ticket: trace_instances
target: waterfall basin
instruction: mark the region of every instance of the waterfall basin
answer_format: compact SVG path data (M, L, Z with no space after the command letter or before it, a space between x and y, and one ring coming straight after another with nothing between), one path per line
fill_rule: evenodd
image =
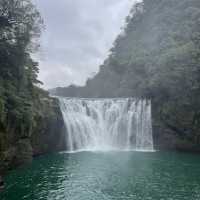
M31 166L12 171L5 178L5 190L0 195L0 200L28 200L32 199L37 200L107 200L162 200L196 200L200 199L200 159L198 155L168 152L116 152L80 152L71 154L67 153L53 154L39 157L34 160Z

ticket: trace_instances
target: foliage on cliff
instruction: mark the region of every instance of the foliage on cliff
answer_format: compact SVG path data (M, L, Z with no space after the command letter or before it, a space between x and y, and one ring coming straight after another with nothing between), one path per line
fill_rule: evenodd
M200 0L146 0L137 4L133 7L129 16L126 20L126 25L124 30L117 38L111 50L108 58L100 68L99 73L93 78L89 80L84 88L76 88L75 96L110 97L128 96L147 97L152 99L154 115L154 124L158 124L162 123L169 129L181 137L186 138L196 144L200 144ZM70 88L57 88L56 94L67 96L73 96L71 92Z
M2 158L2 152L9 149L11 150L13 146L18 148L18 154L22 153L21 150L25 152L27 151L32 157L31 147L29 139L34 125L34 118L38 115L36 107L37 104L41 95L47 95L35 86L40 83L37 79L38 67L37 69L38 63L31 58L31 54L37 49L37 40L40 35L40 33L43 23L39 13L30 0L0 0L0 158ZM12 151L17 154L17 150L16 148Z

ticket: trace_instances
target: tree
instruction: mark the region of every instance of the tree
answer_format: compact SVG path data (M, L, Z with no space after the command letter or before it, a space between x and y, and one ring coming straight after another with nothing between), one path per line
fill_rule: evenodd
M43 23L39 13L30 0L0 0L0 123L0 127L4 129L7 133L12 132L8 130L15 130L19 137L24 134L25 129L28 133L31 129L33 117L33 108L35 97L35 84L40 83L37 79L38 67L37 69L38 63L32 60L31 54L37 46L36 40L40 36L40 32L43 26Z

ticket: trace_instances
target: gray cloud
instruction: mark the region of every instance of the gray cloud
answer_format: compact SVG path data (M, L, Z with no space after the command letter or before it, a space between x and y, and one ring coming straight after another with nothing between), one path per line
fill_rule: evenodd
M72 83L74 84L83 85L88 77L97 72L99 66L107 56L114 40L119 33L122 26L123 26L125 17L127 16L132 5L135 0L56 0L32 0L37 6L40 11L45 23L46 28L41 38L41 49L37 56L40 64L40 70L39 79L44 82L46 88L50 88L60 86L67 86Z

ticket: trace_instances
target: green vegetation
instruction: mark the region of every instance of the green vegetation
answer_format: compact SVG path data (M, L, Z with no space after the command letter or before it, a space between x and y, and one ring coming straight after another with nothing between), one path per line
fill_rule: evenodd
M40 32L43 26L43 22L38 11L37 10L30 0L0 0L0 161L4 161L0 166L6 165L10 167L24 163L31 160L32 156L32 147L30 139L35 139L32 135L37 127L45 122L37 119L46 119L49 114L49 118L53 118L53 114L57 114L53 107L49 107L49 112L45 111L44 102L51 101L47 93L36 86L41 83L37 79L38 67L37 69L38 63L31 58L31 54L38 48L37 40L40 35ZM38 132L36 137L40 137Z
M1 42L0 51L0 99L1 105L0 114L1 112L0 122L1 130L9 132L10 129L18 130L19 133L24 134L26 131L26 135L30 131L32 118L32 108L33 102L32 100L35 96L34 84L37 83L37 71L38 73L37 64L31 58L30 53L32 52L34 43L33 42L35 38L39 36L41 26L42 22L39 14L31 3L30 1L4 0L0 0L0 44Z
M67 96L115 97L123 97L132 96L144 98L151 98L153 107L154 133L160 132L154 137L165 137L170 131L170 134L176 136L181 140L181 144L186 143L191 145L196 148L200 143L200 0L145 0L141 3L138 3L134 6L126 20L126 25L123 32L120 34L113 45L109 56L101 67L99 73L93 78L87 81L86 87L80 88L73 86L69 88L57 88L56 94ZM71 92L73 87L76 91ZM173 144L173 141L168 142Z
M31 134L34 115L34 102L37 98L37 92L34 85L38 83L37 78L37 71L38 73L37 63L31 59L31 54L35 46L34 42L40 33L42 22L40 15L31 2L27 0L0 0L0 142L0 151L2 155L5 150L9 149L9 156L17 149L10 149L14 145L18 147L21 154L21 145L17 143L20 139L29 138ZM23 145L24 149L23 151L31 151L30 144L26 145Z

